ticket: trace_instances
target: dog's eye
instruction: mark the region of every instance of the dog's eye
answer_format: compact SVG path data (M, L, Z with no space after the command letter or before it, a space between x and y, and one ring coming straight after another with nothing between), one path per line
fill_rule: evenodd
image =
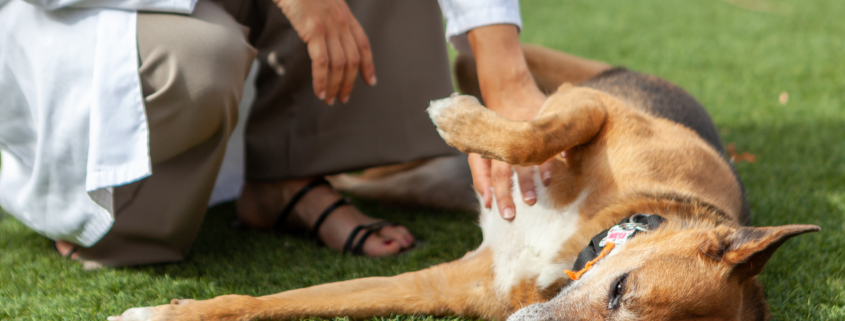
M611 284L608 301L607 309L610 310L618 308L622 297L625 291L627 276L628 278L628 272L616 278Z

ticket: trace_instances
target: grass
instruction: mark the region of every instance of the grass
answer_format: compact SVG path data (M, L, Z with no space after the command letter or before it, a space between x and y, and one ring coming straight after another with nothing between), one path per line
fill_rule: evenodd
M683 86L708 108L726 143L734 142L739 150L756 154L758 162L737 164L738 170L747 187L754 217L752 223L759 226L798 223L818 224L824 231L791 239L777 252L761 276L774 317L779 320L845 320L845 129L845 77L844 40L845 21L840 16L845 10L845 2L834 0L806 2L798 0L580 1L523 1L523 40L665 77ZM472 214L397 209L360 201L355 204L369 214L403 223L426 243L417 250L398 258L371 259L341 255L300 237L237 231L225 227L234 216L232 203L212 208L188 261L177 264L86 272L55 255L47 241L11 218L0 219L0 320L101 320L132 306L161 304L178 297L208 298L229 293L260 295L316 284L371 275L391 275L455 259L480 244L481 237ZM777 102L781 91L790 94L786 105Z

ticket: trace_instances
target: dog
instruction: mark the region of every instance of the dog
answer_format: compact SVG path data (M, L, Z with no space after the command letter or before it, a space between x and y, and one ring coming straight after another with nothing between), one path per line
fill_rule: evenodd
M525 46L524 53L539 86L552 91L535 120L524 122L512 121L494 114L471 95L457 95L432 102L427 112L445 141L459 150L521 166L537 165L552 159L552 180L546 188L535 174L538 198L533 207L517 201L514 221L502 220L496 206L480 209L480 224L484 238L480 247L455 261L391 277L372 277L315 286L262 297L227 295L203 301L179 300L158 307L134 308L108 320L235 320L389 316L395 314L453 315L471 318L522 320L768 320L769 312L757 277L776 249L793 236L820 229L812 225L748 227L749 212L742 183L726 155L716 129L703 107L681 88L662 79L535 46ZM385 195L387 189L379 191L362 183L355 185L371 195ZM473 80L463 81L461 87L472 92ZM471 63L463 63L465 74L473 75ZM432 174L423 164L417 172ZM519 198L519 190L512 190L514 198ZM393 183L412 180L394 178Z

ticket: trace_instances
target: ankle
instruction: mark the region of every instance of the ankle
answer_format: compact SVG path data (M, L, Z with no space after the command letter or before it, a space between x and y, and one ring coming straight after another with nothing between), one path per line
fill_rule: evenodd
M259 229L268 229L273 227L274 205L274 198L270 197L274 192L279 193L280 189L274 189L270 185L263 183L252 183L246 182L236 203L236 214L239 221L249 227ZM275 194L277 199L279 194Z

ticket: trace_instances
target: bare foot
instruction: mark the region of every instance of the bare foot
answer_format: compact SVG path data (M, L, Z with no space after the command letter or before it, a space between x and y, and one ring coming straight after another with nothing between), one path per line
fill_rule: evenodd
M271 229L280 213L295 193L308 183L310 179L298 179L281 182L246 183L237 202L237 216L240 221L250 227L260 229ZM357 226L380 221L364 215L353 206L347 205L336 208L319 227L318 236L329 248L341 250L350 232ZM298 201L285 225L309 230L326 208L342 197L330 185L320 185L310 190ZM387 226L372 234L365 242L362 250L365 256L380 257L395 254L412 245L414 238L406 228L401 226ZM359 232L359 237L365 233Z
M80 257L77 251L77 246L72 243L60 240L56 240L55 243L56 250L58 251L61 256L80 263L83 265L83 270L89 271L90 270L96 270L100 269L104 266L98 262L94 261L86 260Z
M61 256L73 260L78 260L78 253L74 252L76 251L75 245L69 242L57 240L55 246ZM70 254L70 256L67 255Z

